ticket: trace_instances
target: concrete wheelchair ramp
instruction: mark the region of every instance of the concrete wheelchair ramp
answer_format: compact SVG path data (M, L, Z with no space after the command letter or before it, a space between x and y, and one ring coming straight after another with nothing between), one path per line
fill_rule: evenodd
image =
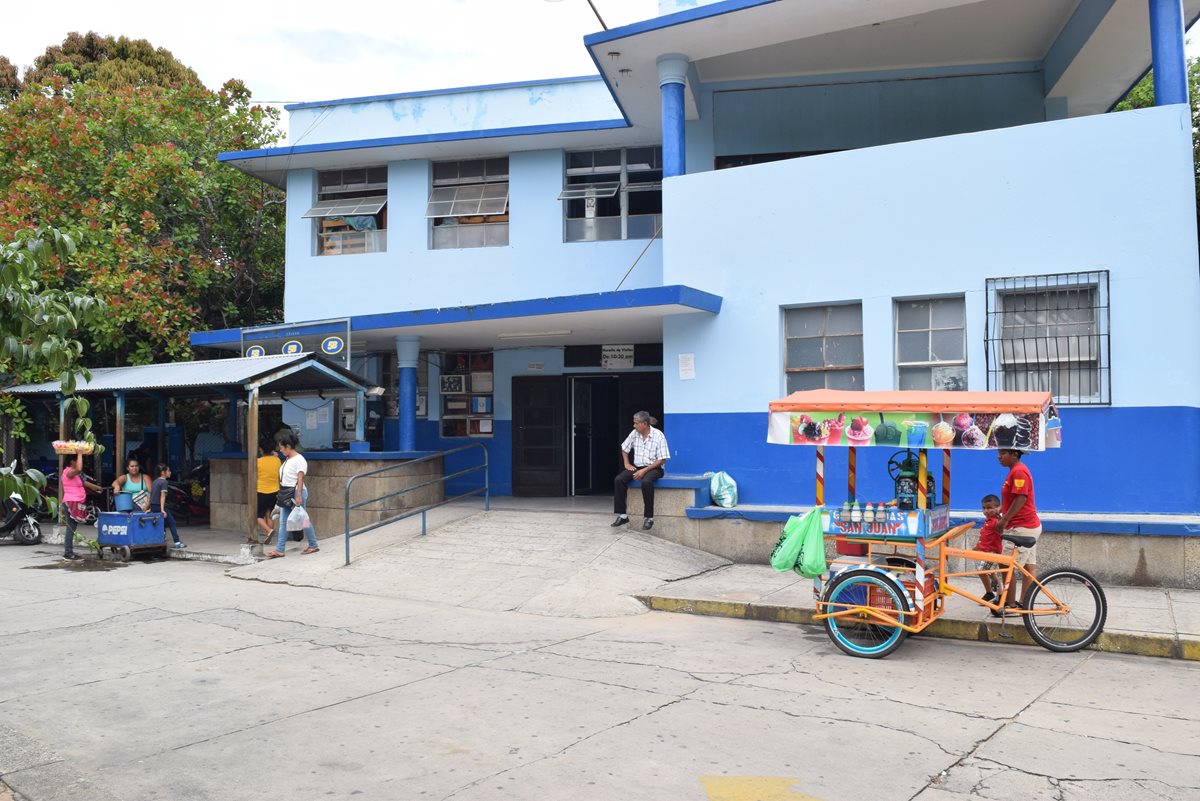
M286 558L270 560L228 571L233 578L290 584L458 606L472 609L513 611L547 616L591 618L639 614L648 610L634 597L673 582L729 565L729 560L662 540L631 526L610 528L611 516L567 511L483 511L445 522L422 537L413 518L352 539L352 564L344 566L343 539L335 536L321 541L321 553L300 556L300 543L290 543Z

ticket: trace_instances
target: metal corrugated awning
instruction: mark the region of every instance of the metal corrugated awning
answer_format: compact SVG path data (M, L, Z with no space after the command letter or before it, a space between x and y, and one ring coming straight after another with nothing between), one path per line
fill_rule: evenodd
M90 380L79 380L75 394L92 395L122 392L129 394L143 393L165 397L223 397L231 390L250 390L260 388L269 393L294 393L343 390L352 392L365 391L370 388L369 383L352 372L315 354L301 354L246 357L111 368L92 368ZM60 392L60 381L18 385L4 389L4 393L20 396L54 396Z

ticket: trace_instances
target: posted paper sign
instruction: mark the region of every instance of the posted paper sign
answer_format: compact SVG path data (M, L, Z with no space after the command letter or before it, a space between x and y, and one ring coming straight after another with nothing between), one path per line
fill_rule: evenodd
M695 357L694 353L682 353L678 355L678 362L679 380L694 380L696 376L695 373Z
M633 369L634 364L634 345L602 345L601 368L608 370Z
M316 430L318 427L318 418L316 410L306 411L305 416L305 428L308 430Z

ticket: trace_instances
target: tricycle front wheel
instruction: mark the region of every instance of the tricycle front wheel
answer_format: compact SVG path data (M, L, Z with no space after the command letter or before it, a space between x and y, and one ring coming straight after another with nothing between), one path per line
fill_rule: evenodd
M852 656L867 658L881 658L893 652L903 641L907 633L902 627L887 624L865 611L847 611L859 607L869 607L891 614L910 611L906 594L899 590L896 582L881 571L866 569L851 569L837 576L831 581L824 594L821 612L832 616L824 618L823 622L828 636L840 650Z

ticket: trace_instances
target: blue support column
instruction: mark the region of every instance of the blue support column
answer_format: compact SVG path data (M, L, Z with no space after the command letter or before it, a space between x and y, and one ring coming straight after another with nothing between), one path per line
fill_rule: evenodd
M1188 87L1183 17L1181 0L1149 0L1150 26L1155 97L1155 106L1188 103Z
M415 451L417 380L417 369L419 356L420 338L411 336L396 336L395 342L398 359L398 404L399 426L399 450L404 451Z
M115 472L118 476L124 473L126 464L125 417L125 393L121 391L115 391L115 414L116 420L115 429L114 452L113 456Z
M663 178L686 174L684 115L684 95L689 61L687 56L680 54L666 54L658 57L657 62L661 95L663 170Z

